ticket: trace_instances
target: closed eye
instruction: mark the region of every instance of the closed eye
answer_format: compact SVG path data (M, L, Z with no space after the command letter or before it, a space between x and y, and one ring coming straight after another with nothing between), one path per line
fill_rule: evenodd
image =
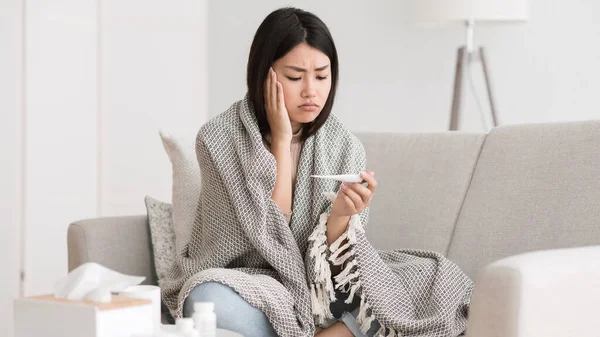
M289 80L294 81L298 81L302 78L300 77L288 77L286 76ZM325 80L329 77L325 76L317 76L317 79L320 80Z

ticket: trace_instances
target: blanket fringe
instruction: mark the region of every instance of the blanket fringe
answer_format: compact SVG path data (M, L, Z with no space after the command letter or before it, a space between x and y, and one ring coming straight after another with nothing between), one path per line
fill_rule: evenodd
M347 252L347 253L332 260L331 262L336 265L342 265L347 261L353 256L353 253L349 252Z
M375 318L372 314L370 306L366 300L364 295L363 297L362 295L360 305L359 314L357 318L357 322L360 326L360 329L362 333L366 334Z
M313 315L315 316L316 320L316 324L321 325L325 324L327 319L332 319L333 316L329 308L330 303L329 299L326 295L327 290L320 285L311 284L311 299Z
M330 303L336 300L335 295L334 284L331 278L331 272L328 260L334 265L343 267L342 271L334 277L335 283L335 289L340 289L344 292L349 294L344 303L350 304L354 301L355 296L361 296L359 314L356 319L362 333L367 333L375 319L370 306L366 299L359 276L358 265L355 255L356 235L357 231L364 232L358 215L352 216L347 229L337 240L328 247L326 233L326 224L329 215L325 213L320 216L319 224L308 240L314 242L309 255L314 259L315 282L310 285L312 309L316 325L324 325L326 320L333 318L330 308ZM382 327L376 335L384 337L387 328ZM389 329L389 336L398 336L393 329ZM330 257L326 256L329 249Z
M355 294L357 293L357 291L361 289L361 283L362 282L358 281L350 288L350 293L348 297L345 302L346 304L350 304L353 302Z
M350 292L348 297L344 303L352 303L356 295L360 294L361 299L359 313L357 317L357 322L362 332L366 333L370 328L375 319L370 306L366 299L360 279L360 274L358 270L358 262L355 256L355 246L357 241L356 232L364 232L359 215L351 216L347 231L338 238L329 248L331 252L329 259L333 265L343 266L342 271L334 277L336 289L341 289L345 292ZM382 337L385 332L385 326L379 332ZM390 329L390 333L394 333L393 337L397 335ZM342 245L343 240L347 242Z
M336 300L334 287L331 278L331 270L328 262L327 261L327 248L328 250L326 232L326 225L328 216L326 213L321 215L318 227L312 234L308 241L314 241L314 245L309 255L314 259L315 263L314 268L316 280L318 284L324 285L325 289L328 293L330 300L335 301Z
M326 320L333 318L330 308L330 303L336 300L335 291L331 277L331 271L330 266L327 260L327 252L328 250L326 232L326 225L328 216L326 213L321 215L319 224L310 236L308 241L313 241L314 243L310 251L310 255L314 260L314 264L315 280L310 284L312 310L316 324L321 325L325 324Z
M333 251L329 259L333 262L336 260L341 260L345 258L346 261L348 259L350 255L354 255L349 251L349 249L351 245L350 243L347 243L342 246L337 249L338 250ZM344 254L345 255L340 256L343 252Z
M335 276L334 279L338 285L341 283L345 283L349 281L347 278L351 273L356 265L357 265L356 260L351 260L338 275ZM338 264L334 263L336 265L340 265L342 264Z

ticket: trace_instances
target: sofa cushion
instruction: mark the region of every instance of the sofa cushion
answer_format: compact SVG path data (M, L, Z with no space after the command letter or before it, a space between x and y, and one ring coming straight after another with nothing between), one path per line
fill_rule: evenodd
M152 249L154 265L159 286L164 279L175 262L176 251L175 253L175 235L172 218L172 208L171 204L163 202L147 196L145 201L151 237Z
M190 240L191 230L194 220L200 192L201 179L200 170L195 151L195 134L183 134L173 135L161 129L160 136L164 146L172 165L172 194L173 224L175 232L176 242L176 251L180 253Z
M410 248L432 250L446 254L455 223L486 134L444 132L443 133L413 134L359 133L357 135L364 145L368 159L367 168L374 171L378 186L371 205L369 223L366 230L371 243L378 249Z
M469 276L474 277L483 266L501 258L529 251L600 244L600 154L600 121L506 126L493 129L487 138L456 226L448 257L457 263Z

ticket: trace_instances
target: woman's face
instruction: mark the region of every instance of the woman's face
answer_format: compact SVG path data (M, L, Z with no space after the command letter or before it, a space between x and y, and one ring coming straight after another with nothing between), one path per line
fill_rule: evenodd
M273 68L276 73L278 81L282 84L284 95L285 104L292 126L294 133L305 123L309 123L315 120L322 110L327 100L331 87L331 69L330 61L327 55L317 49L312 47L305 43L301 43L294 48L281 58L274 62Z

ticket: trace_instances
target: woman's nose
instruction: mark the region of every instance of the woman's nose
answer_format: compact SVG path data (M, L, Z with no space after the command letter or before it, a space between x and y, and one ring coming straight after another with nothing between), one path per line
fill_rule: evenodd
M302 97L308 98L312 98L316 96L316 91L311 85L307 85L307 87L305 87L302 93Z

